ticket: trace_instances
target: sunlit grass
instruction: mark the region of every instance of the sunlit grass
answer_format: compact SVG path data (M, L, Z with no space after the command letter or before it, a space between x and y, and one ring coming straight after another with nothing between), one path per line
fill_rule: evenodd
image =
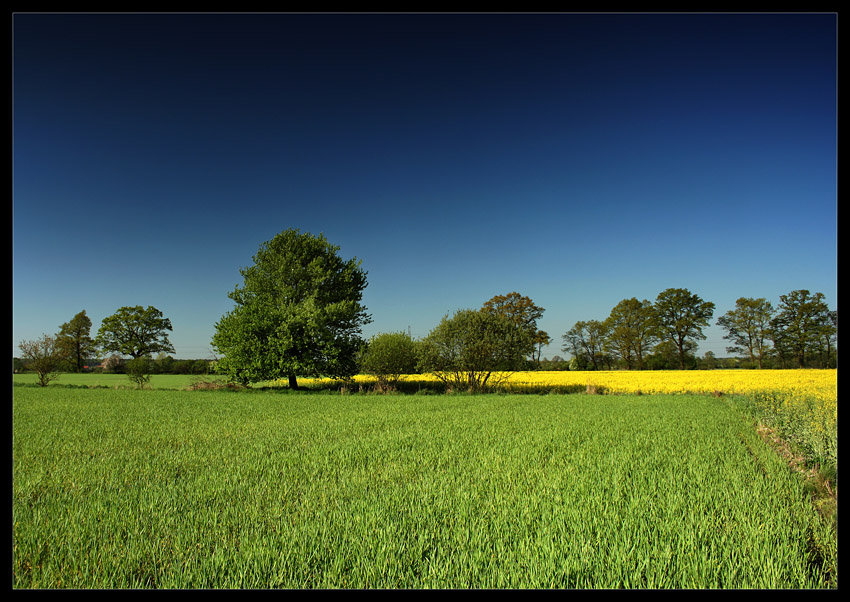
M837 469L838 416L837 403L837 370L806 369L802 370L614 371L532 371L511 373L495 390L512 393L572 393L589 392L611 394L662 394L666 395L701 394L736 396L740 406L766 425L776 428L786 440L793 443L813 462L825 463ZM403 384L409 391L418 387L439 389L442 385L434 375L405 375ZM374 383L374 377L359 375L353 380L356 386L367 388ZM332 382L327 379L303 379L305 386L322 386ZM271 386L283 386L272 381Z
M834 585L835 533L817 515L798 480L724 399L706 396L472 395L454 396L301 394L297 395L15 387L13 403L13 587L148 588L550 588L816 588Z

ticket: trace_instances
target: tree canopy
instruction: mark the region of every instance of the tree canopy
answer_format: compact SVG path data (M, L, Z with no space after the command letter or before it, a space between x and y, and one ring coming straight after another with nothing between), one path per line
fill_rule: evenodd
M823 294L818 292L813 294L808 290L800 289L781 296L777 314L771 321L771 335L775 350L783 361L791 359L801 368L805 366L807 354L816 352L824 341L828 348L833 337L837 332L837 314L829 310Z
M532 333L526 329L518 329L515 322L502 315L481 310L459 310L450 318L446 315L421 343L419 369L424 372L431 372L448 385L467 390L481 391L506 374L503 370L505 366L514 366L533 351L534 343Z
M221 356L216 368L234 382L247 383L286 378L293 389L298 387L297 376L324 376L347 378L357 373L357 353L362 345L361 328L372 320L362 303L362 294L367 284L365 272L356 258L344 260L338 255L339 247L328 242L322 234L316 236L290 228L259 247L252 266L239 270L245 283L228 294L236 305L216 323L212 346Z
M512 292L505 295L497 295L493 297L485 303L482 309L490 313L498 314L507 318L519 326L524 328L536 330L536 321L542 317L545 309L536 305L529 297L523 296L516 292Z
M771 303L763 298L756 299L740 297L736 302L735 309L729 310L717 320L717 324L726 330L727 334L722 337L733 343L725 349L730 353L747 353L752 361L762 368L764 359L767 353L770 330L770 322L774 311Z
M534 354L535 344L549 344L548 334L537 328L537 320L541 318L545 309L536 305L528 296L523 296L516 292L512 292L505 295L496 295L483 304L481 311L502 317L514 325L515 329L507 338L504 343L508 348L505 355L512 362L501 367L505 369L518 369L525 360L526 356ZM528 340L529 336L533 344L529 350L528 346Z
M608 330L607 323L596 320L588 320L586 321L579 321L566 333L562 337L564 344L562 351L572 354L580 366L590 365L595 370L601 369L605 358Z
M86 315L86 311L82 310L68 322L61 325L60 331L56 336L56 344L64 355L73 365L77 372L81 372L86 360L95 354L96 348L95 341L90 335L92 324L91 319Z
M640 301L636 298L623 300L614 307L606 320L608 341L608 348L625 362L628 369L635 367L642 370L645 358L657 340L654 316L654 309L652 303L647 300Z
M172 325L169 319L164 317L161 311L151 305L145 308L141 306L126 306L118 309L116 313L104 319L98 332L95 342L104 352L131 356L133 359L162 352L173 353L174 349L168 338L168 332L172 332Z
M668 340L675 345L678 352L680 368L685 370L685 359L686 353L696 339L705 339L702 329L708 327L713 314L715 303L705 301L695 294L684 288L669 288L658 295L655 304L655 311L658 331L660 338Z

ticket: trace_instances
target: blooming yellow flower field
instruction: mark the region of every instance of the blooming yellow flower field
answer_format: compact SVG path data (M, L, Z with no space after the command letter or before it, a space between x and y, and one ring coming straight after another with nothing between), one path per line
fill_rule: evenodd
M559 390L584 391L589 384L604 392L624 394L657 394L702 393L746 394L772 392L805 397L813 397L834 403L837 398L837 370L802 370L725 370L691 371L674 370L666 371L534 371L514 372L501 382L500 388L510 392L539 391L549 388ZM439 382L435 376L428 374L403 376L404 382L431 385ZM356 383L366 385L375 382L374 376L358 375L355 379ZM304 384L319 383L323 379L301 379Z
M833 399L837 398L837 370L726 370L692 371L673 370L668 371L522 372L515 373L507 382L511 388L520 388L524 385L534 389L543 386L561 387L574 385L602 387L607 392L629 394L640 393L651 394L704 393L745 394L770 391Z

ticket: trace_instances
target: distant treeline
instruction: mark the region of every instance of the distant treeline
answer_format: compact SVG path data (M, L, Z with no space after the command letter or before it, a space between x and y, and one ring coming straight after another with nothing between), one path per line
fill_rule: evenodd
M729 369L759 369L758 364L746 358L738 357L716 357L713 352L707 351L702 357L690 353L686 354L686 368L698 370ZM545 357L533 364L529 363L529 370L555 371L584 370L593 370L593 365L575 358L565 359L560 356L556 355L551 358ZM652 354L647 360L643 369L648 370L674 370L679 369L678 360L675 356L660 354ZM825 362L825 357L806 360L806 368L836 368L837 360L837 351L833 350ZM628 369L625 361L610 356L606 356L598 369L603 370L609 370ZM788 362L783 362L781 358L766 358L763 362L761 369L787 369L797 366L790 366Z
M248 318L264 316L260 325L235 321L226 341L217 333L212 344L218 359L178 360L167 354L175 352L167 334L173 327L156 307L123 307L104 320L96 338L90 337L91 321L83 310L62 326L58 334L20 343L22 358L13 358L13 372L37 371L44 386L59 372L99 372L126 373L142 386L150 374L224 374L232 382L246 383L285 378L296 389L298 376L326 376L347 379L359 372L378 375L384 386L392 387L398 375L425 372L447 375L474 388L492 384L493 374L519 370L618 370L825 368L837 368L837 310L829 308L822 293L800 289L781 296L777 307L764 298L739 298L734 307L715 320L725 332L726 352L738 356L719 358L709 351L698 357L698 341L706 339L704 331L714 320L715 305L684 288L670 288L660 292L655 301L623 298L604 319L580 320L562 336L561 350L569 359L541 357L541 351L554 340L536 324L546 310L516 291L491 298L479 310L460 310L444 319L423 339L414 341L408 333L381 333L364 342L359 336L359 317L351 322L347 336L327 342L338 327L334 322L304 333L300 329L305 319L292 320L292 315L266 316L272 304L247 313ZM279 343L289 350L269 344L267 327L271 322L276 329L294 328L290 336ZM294 348L291 339L302 341ZM303 354L312 354L308 363Z
M837 364L837 311L829 308L822 293L800 289L781 296L777 307L765 298L739 298L734 307L715 321L726 333L723 337L729 343L725 351L738 357L718 359L710 350L701 357L696 356L697 341L707 338L703 332L714 319L715 304L704 300L686 289L670 288L660 293L654 303L648 300L624 299L614 307L606 319L578 321L563 337L562 351L572 357L567 363L570 370L648 369L779 368L835 368Z
M176 359L168 355L164 355L151 360L148 365L152 374L202 375L213 373L213 360L205 359ZM115 356L106 359L94 358L86 360L79 372L85 373L89 372L124 374L127 363L125 359ZM18 373L29 371L28 362L20 358L13 358L13 372ZM77 366L70 361L63 367L65 372L77 372Z

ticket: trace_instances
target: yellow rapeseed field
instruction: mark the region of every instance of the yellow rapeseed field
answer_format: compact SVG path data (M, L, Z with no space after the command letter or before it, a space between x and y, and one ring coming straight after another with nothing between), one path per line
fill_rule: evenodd
M837 370L796 369L792 370L724 370L690 371L675 370L663 371L522 371L512 373L500 384L500 388L510 392L531 392L549 389L571 391L584 391L589 385L601 392L616 394L664 394L697 393L749 394L770 392L803 397L813 397L836 404L837 396ZM404 383L433 385L439 382L435 376L428 374L403 376ZM376 382L373 376L359 375L354 379L357 384L368 385ZM303 384L320 383L324 379L302 379Z
M693 371L672 370L668 371L602 371L588 372L574 371L552 372L516 372L507 382L510 387L520 389L524 386L538 390L541 386L566 387L578 385L600 387L606 392L628 394L640 393L649 394L705 393L744 394L767 391L806 396L812 395L826 399L835 399L837 395L837 372L833 370L725 370Z

